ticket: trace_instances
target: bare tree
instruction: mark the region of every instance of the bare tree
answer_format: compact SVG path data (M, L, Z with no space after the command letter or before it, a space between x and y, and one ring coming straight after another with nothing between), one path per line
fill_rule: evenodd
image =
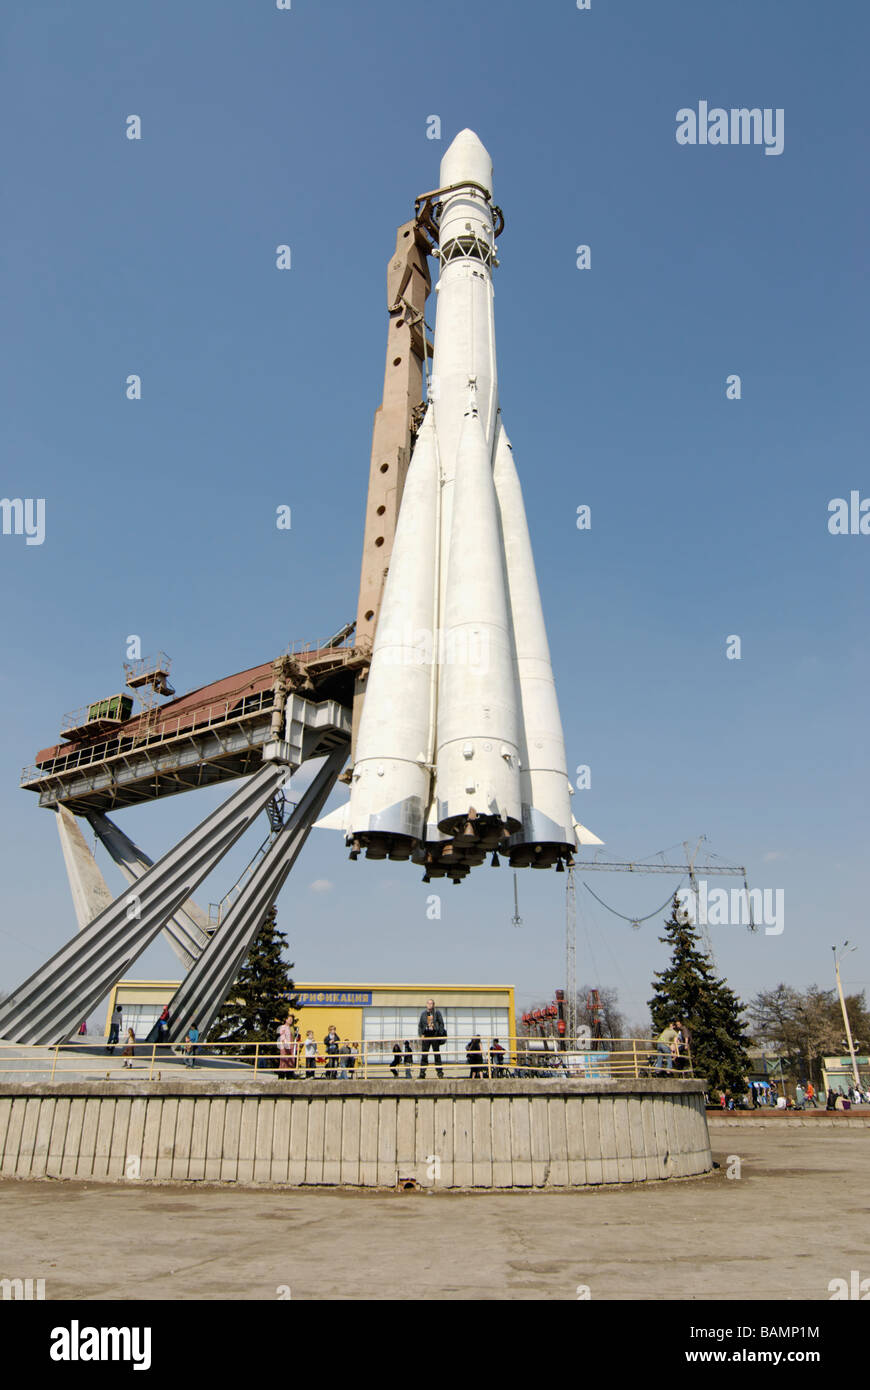
M820 1080L819 1059L825 1055L840 1053L843 1049L843 1021L836 990L821 990L816 984L802 992L781 982L773 989L760 992L748 1005L752 1039L757 1045L769 1048L783 1057L786 1068L795 1079ZM870 1020L863 993L846 998L847 1010L854 1035L863 1040L870 1038Z

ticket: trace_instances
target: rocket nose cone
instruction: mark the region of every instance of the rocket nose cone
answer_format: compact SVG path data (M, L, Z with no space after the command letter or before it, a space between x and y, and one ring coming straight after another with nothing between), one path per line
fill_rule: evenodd
M469 129L464 129L456 136L443 157L440 168L440 184L442 188L466 181L470 181L480 184L492 195L492 162L489 154L477 135Z

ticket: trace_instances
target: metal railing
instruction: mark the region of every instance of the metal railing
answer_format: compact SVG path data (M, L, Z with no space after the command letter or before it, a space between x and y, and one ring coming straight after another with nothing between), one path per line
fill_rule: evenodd
M41 780L141 751L149 747L203 732L213 728L235 723L272 710L276 692L270 687L264 691L194 708L178 714L174 722L170 720L140 735L133 733L115 737L59 756L43 765L30 765L22 769L21 785Z
M323 1040L315 1040L314 1055L307 1055L304 1037L294 1046L283 1049L274 1041L200 1042L190 1046L183 1043L143 1042L108 1044L93 1041L66 1042L44 1047L22 1044L0 1044L0 1075L13 1079L16 1073L43 1074L52 1080L93 1074L95 1079L130 1070L138 1079L167 1080L182 1066L223 1072L227 1076L276 1074L287 1079L361 1080L437 1076L456 1079L573 1079L619 1080L666 1076L688 1079L694 1076L690 1055L666 1058L652 1039L604 1039L592 1044L588 1038L562 1039L545 1047L535 1039L511 1038L500 1050L492 1048L490 1039L483 1040L480 1049L469 1050L464 1041L449 1037L436 1047L437 1040L409 1039L410 1051L405 1051L405 1039L338 1039L339 1052L329 1053Z

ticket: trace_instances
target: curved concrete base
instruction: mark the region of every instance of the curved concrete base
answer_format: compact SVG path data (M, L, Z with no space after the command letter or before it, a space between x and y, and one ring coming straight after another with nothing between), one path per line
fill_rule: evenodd
M193 1080L73 1082L4 1085L0 1094L0 1175L23 1178L48 1176L109 1181L175 1180L324 1186L391 1187L405 1183L438 1188L506 1189L531 1187L556 1189L694 1176L712 1170L703 1083L697 1080L579 1081L279 1081L275 1078L216 1081L213 1074L206 1084Z

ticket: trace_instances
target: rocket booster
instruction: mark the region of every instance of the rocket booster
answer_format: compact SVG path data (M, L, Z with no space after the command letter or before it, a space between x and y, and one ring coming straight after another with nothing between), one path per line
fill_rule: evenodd
M417 436L405 484L376 633L359 728L349 804L322 823L344 827L352 857L411 859L425 868L424 879L447 876L458 882L491 852L505 853L513 866L563 867L577 845L561 723L522 492L499 408L493 304L493 269L497 266L491 159L475 133L464 129L446 151L440 169L437 303L432 370L425 416Z

